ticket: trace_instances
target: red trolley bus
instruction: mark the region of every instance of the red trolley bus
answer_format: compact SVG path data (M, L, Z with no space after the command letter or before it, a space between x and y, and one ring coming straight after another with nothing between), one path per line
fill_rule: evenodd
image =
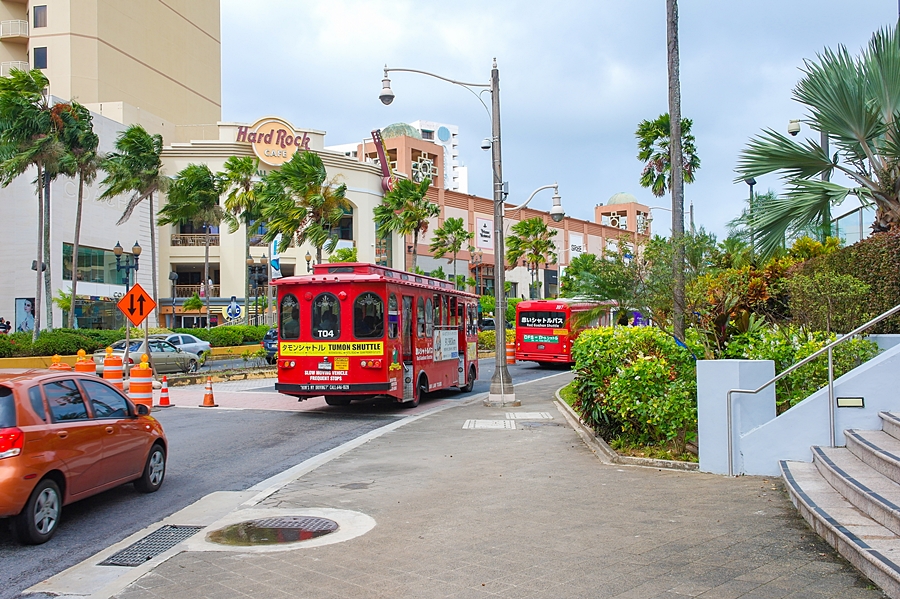
M517 361L534 361L540 363L572 363L571 346L578 334L584 327L578 328L572 326L572 316L602 306L607 306L607 310L597 319L586 325L590 327L599 326L610 326L610 309L616 305L615 301L595 302L565 298L551 300L528 300L519 302L516 307L516 339L515 356Z
M477 350L477 296L457 290L447 281L369 264L355 263L316 264L312 276L288 277L276 280L279 315L278 338L278 391L302 399L323 395L328 405L348 405L353 400L381 396L390 397L408 407L415 407L427 392L453 387L470 392L478 375Z

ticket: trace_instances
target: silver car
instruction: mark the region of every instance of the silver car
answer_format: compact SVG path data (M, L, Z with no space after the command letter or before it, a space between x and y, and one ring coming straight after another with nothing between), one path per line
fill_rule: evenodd
M158 334L150 335L150 339L161 339L168 342L184 351L193 353L198 355L211 350L211 346L209 342L200 339L193 335L181 333L171 333L169 334Z
M163 374L196 372L200 366L200 359L197 354L185 351L161 339L149 338L149 345L150 350L149 354L157 373ZM124 365L124 371L128 372L130 365L139 364L142 354L147 353L146 347L142 339L130 341L129 348L129 363ZM105 348L95 351L92 357L97 367L97 373L102 375L103 365L106 355ZM113 354L122 357L125 352L125 340L112 344Z

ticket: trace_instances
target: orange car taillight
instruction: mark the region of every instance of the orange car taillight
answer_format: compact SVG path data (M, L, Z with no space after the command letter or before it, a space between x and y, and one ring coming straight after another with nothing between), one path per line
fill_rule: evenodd
M24 443L24 434L22 430L16 427L9 428L0 428L0 459L17 456L21 453Z

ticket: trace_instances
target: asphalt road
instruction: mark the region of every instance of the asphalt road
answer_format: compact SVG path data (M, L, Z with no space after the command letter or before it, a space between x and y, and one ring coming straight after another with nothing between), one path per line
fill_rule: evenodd
M334 409L327 414L253 410L204 411L189 409L175 409L153 412L163 425L169 441L169 458L165 482L157 494L141 495L129 484L65 507L59 531L50 542L39 546L22 546L17 543L7 522L0 520L0 599L17 599L23 590L85 559L137 531L187 506L211 492L244 490L311 457L335 447L408 414L404 408L372 411L363 405L354 404L345 408ZM488 390L495 363L493 358L480 360L480 376L472 392L440 391L431 394L433 399L463 400ZM531 362L508 366L515 384L561 372L562 368L541 368ZM427 398L421 406L428 408Z

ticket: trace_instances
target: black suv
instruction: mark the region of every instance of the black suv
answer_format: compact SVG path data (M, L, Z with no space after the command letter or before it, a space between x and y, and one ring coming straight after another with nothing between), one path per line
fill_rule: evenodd
M262 344L266 352L266 359L269 364L273 364L277 361L278 347L277 328L270 328L263 337Z

